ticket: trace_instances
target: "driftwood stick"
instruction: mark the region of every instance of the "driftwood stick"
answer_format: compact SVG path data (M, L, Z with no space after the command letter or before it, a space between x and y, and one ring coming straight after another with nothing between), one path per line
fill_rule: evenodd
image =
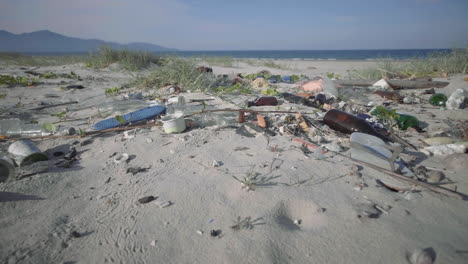
M48 108L59 106L67 105L72 104L76 104L80 102L76 101L70 101L72 102L60 103L58 104L46 105L34 108L28 109L29 110L42 110Z
M228 108L224 109L206 110L203 111L187 115L184 117L188 117L205 113L214 112L236 112L255 113L281 113L294 114L298 113L303 114L314 114L314 112L309 112L289 111L268 111L258 110L238 109L233 109Z

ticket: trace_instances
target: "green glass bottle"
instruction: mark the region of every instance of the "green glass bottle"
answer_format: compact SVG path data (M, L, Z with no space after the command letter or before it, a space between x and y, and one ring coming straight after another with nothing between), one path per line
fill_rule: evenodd
M419 121L416 117L409 115L403 114L399 114L399 118L397 120L398 125L399 129L404 130L406 130L411 127L415 128L419 127Z
M429 102L431 105L438 106L445 106L445 104L448 99L446 95L439 93L432 95L429 100Z

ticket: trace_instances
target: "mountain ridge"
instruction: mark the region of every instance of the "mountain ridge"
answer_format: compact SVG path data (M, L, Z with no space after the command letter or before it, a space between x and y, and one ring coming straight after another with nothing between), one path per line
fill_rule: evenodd
M135 42L124 44L96 39L86 39L71 37L47 30L42 30L26 33L16 34L0 29L0 52L22 52L31 53L35 52L66 53L80 53L93 51L97 50L100 46L105 45L109 46L115 49L121 49L138 50L151 52L172 51L176 51L176 49L169 48L150 43L140 42Z

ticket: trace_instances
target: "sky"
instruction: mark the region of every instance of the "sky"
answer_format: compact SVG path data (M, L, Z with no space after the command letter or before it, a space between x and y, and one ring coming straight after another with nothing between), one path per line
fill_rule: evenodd
M230 1L216 0L0 0L0 28L16 34L46 29L69 36L89 39L94 38L122 43L137 42L145 42L183 50L257 50L364 49L447 48L468 46L468 0L282 0L234 0Z

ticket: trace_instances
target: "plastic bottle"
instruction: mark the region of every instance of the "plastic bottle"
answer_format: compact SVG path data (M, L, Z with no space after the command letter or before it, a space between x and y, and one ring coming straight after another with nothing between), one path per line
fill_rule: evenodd
M278 102L276 97L272 96L263 96L257 98L253 101L252 102L248 102L248 107L255 106L274 106L278 105Z
M431 105L438 106L445 106L445 104L448 99L449 98L445 95L440 93L436 93L430 97L429 102Z
M188 115L206 110L213 110L214 108L213 106L203 105L177 105L171 104L173 105L168 105L166 108L166 114L178 114L180 113L184 115Z
M381 138L382 140L389 141L387 137L379 133L367 122L365 120L345 112L335 109L330 109L325 115L323 119L324 123L334 130L339 131L343 133L350 134L354 132L360 132L372 135Z
M37 124L26 124L22 122L18 119L8 119L4 120L0 120L0 135L11 137L27 137L44 136L52 134L44 129L41 125Z
M137 110L147 107L151 105L151 103L145 101L139 100L126 100L122 101L111 101L103 104L98 107L99 115L104 118L106 117L120 115Z

